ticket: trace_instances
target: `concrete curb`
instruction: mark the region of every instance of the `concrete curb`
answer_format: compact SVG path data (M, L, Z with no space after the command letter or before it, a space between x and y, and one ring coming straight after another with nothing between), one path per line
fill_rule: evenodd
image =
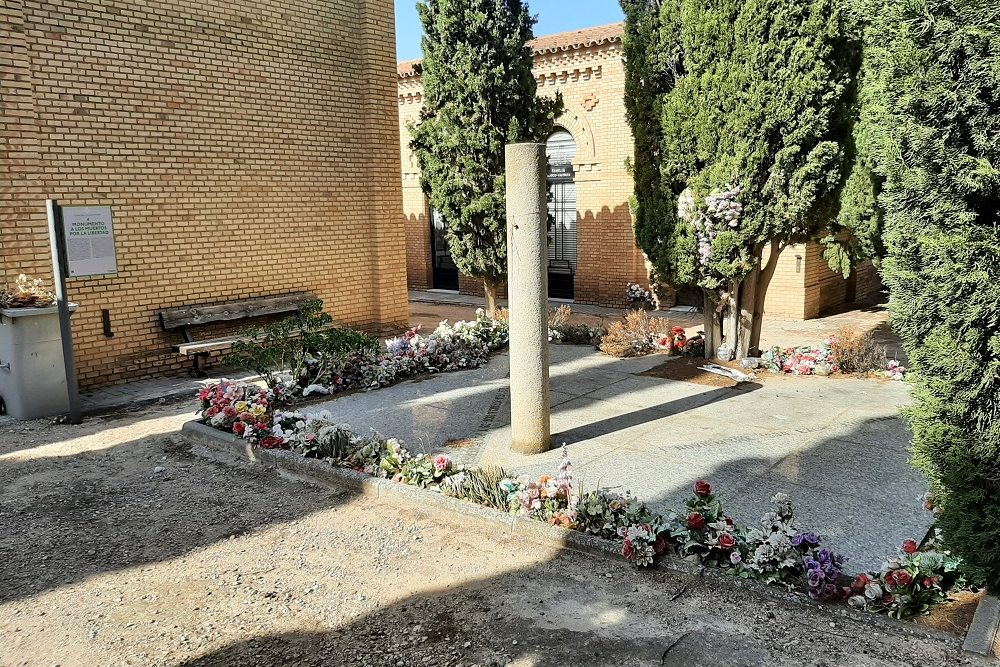
M182 435L192 443L194 453L211 460L230 465L272 468L279 476L328 488L356 490L364 495L430 512L438 512L445 518L455 519L456 513L490 533L519 537L537 544L566 549L624 565L618 546L612 541L576 531L548 525L538 521L513 515L417 487L402 484L333 466L327 461L305 458L294 452L283 450L263 450L236 436L190 420L182 426ZM658 560L657 568L726 587L737 586L758 596L787 604L796 604L822 613L833 619L850 617L895 635L936 640L957 646L962 638L949 633L857 610L845 605L837 607L811 600L805 595L752 580L734 577L719 570L667 555ZM999 605L993 612L995 622L1000 609ZM996 635L996 623L990 638Z
M982 655L1000 657L1000 620L1000 599L988 593L980 602L976 609L973 621L966 636L963 646L965 651Z

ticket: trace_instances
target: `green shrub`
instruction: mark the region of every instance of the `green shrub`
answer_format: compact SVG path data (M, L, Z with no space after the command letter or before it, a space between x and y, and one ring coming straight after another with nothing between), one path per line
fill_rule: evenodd
M969 573L995 588L1000 586L1000 311L1000 57L1000 6L993 0L862 0L867 15L874 17L866 33L864 102L870 115L879 121L873 137L885 186L880 199L885 209L887 258L882 273L889 288L894 327L900 335L909 358L915 403L908 413L914 432L914 462L929 475L946 545L965 560Z
M297 314L262 327L251 327L241 333L242 340L235 343L223 363L258 373L272 389L280 382L280 375L287 373L301 385L306 386L325 379L349 358L357 354L374 353L379 347L378 340L363 333L347 329L332 328L333 318L323 311L323 302L315 299L300 306Z

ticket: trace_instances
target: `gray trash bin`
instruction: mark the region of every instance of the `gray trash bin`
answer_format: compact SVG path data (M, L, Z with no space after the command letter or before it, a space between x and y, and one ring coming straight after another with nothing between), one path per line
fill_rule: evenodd
M57 306L43 308L0 309L0 394L8 415L25 420L51 416L69 412L69 407ZM70 304L71 312L76 310L76 304Z

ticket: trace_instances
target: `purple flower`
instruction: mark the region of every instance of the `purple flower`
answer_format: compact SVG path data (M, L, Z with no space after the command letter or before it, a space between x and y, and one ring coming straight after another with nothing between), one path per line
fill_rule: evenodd
M793 545L796 547L814 548L820 545L820 537L812 532L805 532L797 535L792 539Z

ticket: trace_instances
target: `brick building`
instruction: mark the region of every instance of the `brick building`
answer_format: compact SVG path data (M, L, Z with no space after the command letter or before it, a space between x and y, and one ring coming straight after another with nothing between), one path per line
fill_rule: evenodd
M162 308L308 291L322 298L338 322L351 325L404 322L407 318L398 141L394 72L394 10L392 0L49 0L45 2L6 0L0 8L0 276L9 285L20 272L52 278L44 199L55 198L65 205L110 205L114 210L118 274L69 281L68 295L81 306L72 319L80 383L85 387L186 369L191 362L169 352L179 336L161 331L156 315ZM109 310L113 338L103 333L101 309Z
M624 72L621 23L541 37L531 43L539 95L562 93L566 107L547 143L551 166L550 187L553 196L550 211L557 221L550 245L550 296L571 299L579 303L623 307L627 282L648 283L643 255L635 246L629 204L634 185L625 165L634 149L624 105ZM418 121L422 100L422 87L415 60L398 63L399 112L408 285L413 289L457 289L463 293L482 293L480 282L456 273L443 238L444 221L430 211L419 181L419 165L409 146L408 124ZM869 264L861 267L849 281L831 271L822 257L820 245L813 243L786 248L768 293L765 309L769 318L806 319L880 289L876 272ZM679 293L680 301L701 304L698 294Z

